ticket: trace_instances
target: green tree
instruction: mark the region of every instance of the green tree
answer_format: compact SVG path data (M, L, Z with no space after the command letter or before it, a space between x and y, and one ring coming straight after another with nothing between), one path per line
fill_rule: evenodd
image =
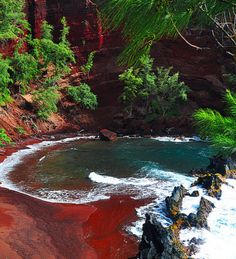
M194 113L194 117L198 131L202 138L206 138L210 141L213 146L217 150L221 153L228 155L235 155L236 151L236 93L231 93L228 89L225 96L225 100L227 105L227 116L224 116L217 111L210 109L200 109Z
M169 115L177 110L177 105L182 101L186 101L187 97L188 87L184 83L179 80L179 73L171 74L171 68L167 69L163 68L158 68L156 73L153 72L153 60L149 55L145 55L140 58L139 65L137 68L132 67L123 72L119 77L120 80L124 82L124 87L122 95L120 97L121 100L125 105L131 116L134 108L142 108L146 115L149 114L155 114L163 117Z
M0 55L0 72L1 70L0 77L0 106L3 106L10 102L12 102L12 99L10 95L10 91L8 87L9 85L9 84L13 83L13 80L11 79L10 72L12 70L9 59L3 58L1 54Z
M137 76L135 72L133 67L131 67L119 75L119 79L124 82L124 87L123 92L120 97L120 99L126 106L127 111L129 112L130 116L132 115L135 102L136 102L139 95L139 91L142 85L143 81L140 77Z
M88 76L86 77L89 77L89 74L94 64L94 58L96 53L97 52L93 51L89 53L86 64L82 65L80 68L83 74Z
M35 80L40 73L39 66L39 62L31 53L27 52L20 52L19 49L21 47L21 43L16 49L14 53L14 55L11 59L12 73L12 78L14 82L15 83L21 86L21 93L25 94L26 91L29 90L29 86L32 81Z
M72 97L74 101L78 103L82 106L87 109L95 110L98 104L96 95L95 94L91 92L91 88L85 83L81 83L80 86L70 86L67 88L68 94L68 95Z
M236 0L177 0L173 1L169 0L147 0L143 1L131 0L110 0L104 2L102 10L105 24L108 28L116 30L120 27L123 34L128 43L119 61L131 65L137 62L142 55L147 53L154 42L164 37L170 37L180 36L189 44L197 48L199 46L195 46L187 41L182 34L182 31L187 28L191 24L200 25L204 24L215 23L214 17L218 14L230 9L236 6Z
M1 128L0 129L0 146L5 146L3 145L10 144L12 142L11 138L7 135L5 129Z
M26 28L28 28L28 24L25 18L25 14L24 9L25 1L23 0L0 0L0 42L5 41L11 39L16 39L19 35L23 35Z
M32 45L34 53L35 58L40 61L39 63L41 70L48 72L49 76L55 78L54 82L55 81L64 75L70 72L69 64L75 62L73 51L71 50L69 42L66 38L68 34L69 29L66 23L65 18L63 18L62 21L63 28L61 32L61 39L59 43L54 42L52 32L54 27L50 25L45 21L42 26L42 39L36 39L30 40L30 44Z
M46 89L41 88L43 89L36 90L33 94L33 100L35 101L37 110L37 114L40 119L47 120L51 114L57 112L57 104L60 98L60 94L57 92L57 88L55 87L50 87Z
M152 112L156 112L162 116L164 117L168 115L174 114L177 110L177 106L182 102L187 101L187 94L189 90L189 89L185 84L185 83L179 80L179 73L176 73L172 74L171 72L172 68L164 69L166 68L161 67L157 69L157 77L156 88L153 93L154 97L151 101Z

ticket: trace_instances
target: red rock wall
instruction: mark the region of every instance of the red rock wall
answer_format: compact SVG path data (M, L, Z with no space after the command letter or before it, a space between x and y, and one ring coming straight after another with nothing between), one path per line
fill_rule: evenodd
M116 64L116 59L122 48L123 42L119 33L103 34L101 24L96 11L96 6L91 0L27 0L26 10L28 18L32 26L32 30L35 37L40 37L40 25L45 19L55 27L54 34L57 39L61 28L60 22L61 18L65 16L70 27L70 31L69 38L76 55L79 63L84 61L88 53L94 50L97 50L94 66L89 83L93 86L93 89L98 96L99 108L96 112L91 113L87 112L79 117L79 121L84 121L84 126L91 125L94 129L105 126L112 128L118 127L114 123L114 116L121 111L121 106L117 100L122 90L122 86L118 79L118 75L123 69ZM216 47L216 44L209 32L205 32L189 31L187 37L189 41L208 49L199 51L187 45L182 39L168 40L161 41L154 46L152 53L156 58L156 64L163 66L173 66L176 71L180 71L182 79L185 80L192 90L189 95L190 102L185 106L181 112L183 116L189 116L197 107L211 107L219 109L222 108L221 97L225 89L221 76L223 67L220 65L224 63L224 58ZM4 49L8 52L7 48Z

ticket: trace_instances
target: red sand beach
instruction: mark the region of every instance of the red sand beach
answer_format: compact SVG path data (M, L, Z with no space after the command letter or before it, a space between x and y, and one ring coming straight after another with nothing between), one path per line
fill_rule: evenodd
M47 202L13 191L4 188L0 188L0 258L16 259L19 258L58 258L71 258L91 259L95 258L108 259L125 259L137 255L137 241L133 236L128 236L122 228L136 219L135 208L139 207L147 202L146 200L134 200L127 196L114 196L107 200L103 200L83 205L51 203ZM0 157L0 161L3 161L5 157L28 144L39 142L39 140L26 141L14 148L9 148L4 150Z

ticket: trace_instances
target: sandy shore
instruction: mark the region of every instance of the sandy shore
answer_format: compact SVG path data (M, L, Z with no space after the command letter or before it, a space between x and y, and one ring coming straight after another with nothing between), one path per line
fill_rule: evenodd
M0 258L16 259L19 258L58 258L72 258L91 259L95 258L108 259L126 259L135 256L137 252L137 241L134 237L127 235L123 229L124 226L135 220L135 208L144 204L148 201L134 200L127 196L114 196L107 200L103 200L83 205L51 203L47 202L13 191L4 188L0 188ZM7 148L1 152L0 162L4 160L7 156L29 144L38 143L40 139L26 140L15 147Z

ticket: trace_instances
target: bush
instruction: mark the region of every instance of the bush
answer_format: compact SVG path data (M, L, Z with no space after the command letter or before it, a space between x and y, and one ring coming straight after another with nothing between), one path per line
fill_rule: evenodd
M92 68L94 63L94 58L96 53L95 51L91 51L93 52L89 53L88 58L86 64L82 65L81 68L80 68L83 74L89 76L89 74Z
M95 94L91 92L91 89L88 84L82 83L81 82L80 86L69 86L67 90L68 91L68 95L72 97L74 101L80 104L85 108L88 109L95 110L98 104L97 102L97 98Z
M13 81L11 78L10 73L10 72L12 69L10 65L10 61L7 59L3 59L1 53L0 56L0 94L0 106L3 106L7 104L8 103L12 102L12 99L10 95L10 91L8 88L9 84L14 82Z
M60 76L69 73L70 71L68 64L75 61L74 55L72 49L71 51L70 45L67 39L66 39L69 29L64 18L62 20L63 27L62 31L61 40L59 43L54 43L52 34L53 26L50 25L45 21L42 26L42 39L34 39L29 42L33 48L35 58L40 61L41 69L48 70L49 66L54 66L54 72L52 76Z
M23 35L24 33L24 29L28 28L28 24L25 18L25 14L24 9L25 1L23 0L0 0L0 41L3 41L11 39L16 39L19 35Z
M123 72L119 77L120 80L124 82L124 89L122 94L119 99L126 105L126 109L132 114L134 108L143 110L145 114L149 114L148 116L152 115L156 114L164 117L170 115L176 111L177 105L182 101L186 101L187 97L188 87L184 83L179 81L179 73L171 74L171 68L166 69L161 67L157 69L156 73L153 72L153 59L150 58L150 56L142 56L140 60L139 65L137 68L132 67Z
M14 129L16 130L18 134L23 135L26 133L25 129L19 126Z
M57 104L59 100L60 96L58 92L56 87L50 87L46 89L40 89L35 91L34 94L33 98L37 105L37 114L40 119L47 120L52 113L57 112Z
M7 135L5 129L1 128L0 129L0 146L5 146L3 145L10 144L12 142L11 138Z
M155 111L162 116L171 115L171 113L175 113L178 104L182 101L187 101L187 93L189 89L184 83L179 81L179 73L177 73L171 74L171 68L166 69L162 67L158 68L157 69L157 77L156 88L154 94L155 95L152 101L151 106L153 111Z
M40 71L38 67L38 60L36 60L34 56L28 52L20 53L19 52L18 48L17 48L12 59L11 60L11 65L13 69L13 75L12 77L15 83L19 84L21 87L21 91L24 95L28 89L31 81L36 79L36 78L40 73Z
M228 155L236 155L236 94L232 93L228 90L225 95L225 99L228 109L228 116L223 116L218 112L211 109L200 109L194 113L193 117L194 117L197 128L199 133L202 138L208 138L214 148L221 153Z

